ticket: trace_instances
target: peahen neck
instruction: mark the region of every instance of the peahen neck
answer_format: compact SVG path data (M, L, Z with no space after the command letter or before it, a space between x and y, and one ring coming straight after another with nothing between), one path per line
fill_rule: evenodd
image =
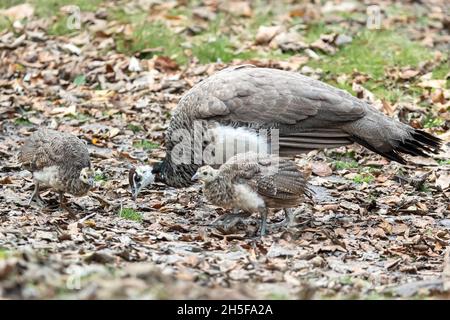
M182 187L186 187L193 184L192 177L196 172L200 165L190 164L175 164L172 162L170 153L168 153L162 162L161 162L155 166L153 171L155 175L156 181L165 183L167 185L178 188Z

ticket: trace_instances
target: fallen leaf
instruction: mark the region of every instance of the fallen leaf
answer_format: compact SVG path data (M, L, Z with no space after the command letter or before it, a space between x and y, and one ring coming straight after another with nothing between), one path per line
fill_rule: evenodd
M322 177L329 176L332 174L332 170L329 164L325 162L313 162L312 165L312 172L316 175Z
M419 70L407 69L408 70L401 71L399 75L400 78L404 80L407 80L413 78L418 75L420 71Z
M232 1L230 2L226 2L226 6L223 9L228 12L237 16L246 17L251 17L252 15L252 10L250 5L248 1Z
M9 9L0 10L0 15L2 15L7 17L14 21L32 17L34 13L34 8L30 4L26 3L18 5L8 8Z
M446 84L446 80L443 80L431 79L429 80L424 80L419 83L418 86L426 88L432 88L441 89L445 89Z
M76 115L76 106L77 105L73 104L68 107L59 107L53 108L50 112L51 115L59 115L63 116L70 115Z
M175 61L168 57L163 56L158 56L155 60L154 62L154 66L157 70L162 72L173 71L178 70L179 66L178 65Z
M13 183L10 176L6 176L2 178L0 178L0 185L13 184Z
M275 36L281 32L283 28L280 26L260 26L257 32L255 39L255 43L258 44L265 44L270 42Z
M446 173L442 173L436 180L435 185L441 189L441 190L445 190L445 189L449 188L450 184L450 174Z
M138 58L137 60L134 56L132 57L131 57L129 62L128 69L131 72L138 72L142 71L142 69L140 65Z
M79 56L81 53L81 49L74 45L74 44L69 43L61 46L62 49L68 52Z

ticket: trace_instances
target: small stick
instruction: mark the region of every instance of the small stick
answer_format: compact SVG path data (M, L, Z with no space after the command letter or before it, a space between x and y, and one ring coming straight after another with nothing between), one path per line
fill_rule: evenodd
M96 212L93 213L88 215L77 221L79 222L76 223L82 223L92 217L98 213Z
M90 192L90 196L95 199L99 201L103 207L113 207L113 204L107 200L106 200L92 192Z

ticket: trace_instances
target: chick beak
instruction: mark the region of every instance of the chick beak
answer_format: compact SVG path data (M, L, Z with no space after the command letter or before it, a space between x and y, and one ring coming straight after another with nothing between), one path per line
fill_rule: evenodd
M191 181L194 181L198 180L198 172L196 173L192 176Z

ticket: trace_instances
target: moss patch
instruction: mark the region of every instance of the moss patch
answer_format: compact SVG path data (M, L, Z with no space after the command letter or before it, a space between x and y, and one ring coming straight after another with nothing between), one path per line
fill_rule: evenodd
M135 221L141 222L142 220L142 214L139 212L138 212L131 208L122 208L119 212L119 216L125 219Z

